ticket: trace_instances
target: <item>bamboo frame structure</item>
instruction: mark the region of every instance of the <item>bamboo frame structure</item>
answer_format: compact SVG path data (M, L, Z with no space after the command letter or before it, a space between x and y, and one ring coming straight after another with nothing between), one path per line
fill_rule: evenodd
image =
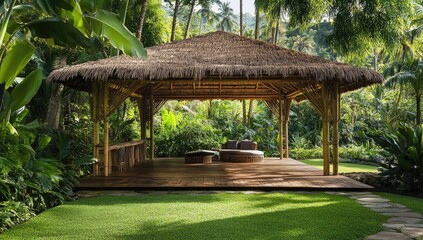
M153 93L150 94L149 108L150 114L149 113L150 119L150 160L154 160L154 100Z
M96 147L100 142L99 130L100 130L98 115L98 88L97 84L93 83L92 106L92 111L93 131L93 157L97 159L97 163L93 164L93 175L96 176L99 174L98 163L99 155Z
M93 169L94 175L101 174L99 170L102 164L104 168L103 174L107 176L111 170L107 146L109 141L108 130L108 118L128 98L137 100L141 124L141 140L150 140L150 158L154 159L154 115L167 100L195 100L223 99L234 100L261 99L278 119L280 158L289 158L289 112L292 101L308 100L322 118L322 143L324 155L324 175L330 175L330 165L333 164L333 175L338 174L339 151L339 141L340 97L342 93L383 82L383 77L376 72L368 69L355 67L283 48L270 44L225 32L215 32L185 40L147 48L149 57L145 60L123 56L119 56L62 68L54 71L49 76L49 80L62 83L70 87L92 93L93 146L100 146L100 125L102 120L104 127L104 137L102 145L104 149L103 159ZM147 155L146 143L143 147L143 160ZM100 158L100 153L94 148L93 153L96 158ZM149 124L150 139L147 139L147 124ZM215 51L217 45L220 51Z
M104 176L108 176L111 171L111 166L109 166L109 120L108 116L109 106L109 90L108 83L104 83L106 84L103 84L103 92L104 90L103 97L103 106L104 126L104 132L103 149L104 169Z
M280 155L280 159L283 159L283 140L284 136L283 131L283 113L284 105L282 100L282 96L280 94L279 99L279 114L278 118L279 128L279 140L280 138L279 145Z
M288 158L289 158L289 128L288 130L289 124L289 116L292 100L293 99L288 99L285 101L284 110L284 114L285 132L285 157Z

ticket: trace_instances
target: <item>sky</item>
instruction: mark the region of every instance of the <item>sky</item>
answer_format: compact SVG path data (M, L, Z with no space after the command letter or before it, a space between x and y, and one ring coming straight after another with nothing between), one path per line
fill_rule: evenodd
M248 13L254 14L255 10L254 9L254 0L243 0L243 12L245 13L249 12ZM239 6L240 0L220 0L223 2L230 2L231 7L234 9L235 14L239 14L240 11ZM216 9L214 10L217 10L217 6Z

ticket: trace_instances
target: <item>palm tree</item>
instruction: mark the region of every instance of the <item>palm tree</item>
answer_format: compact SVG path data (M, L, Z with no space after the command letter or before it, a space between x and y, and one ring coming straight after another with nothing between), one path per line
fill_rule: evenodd
M313 37L315 33L315 31L314 30L310 30L308 31L303 33L289 38L288 41L288 45L291 49L299 51L308 53L312 53L314 49L315 43Z
M271 27L272 38L271 41L274 44L278 43L277 42L279 30L279 23L281 15L284 0L276 0L272 1L264 0L255 0L255 5L256 9L261 10L266 13L266 16ZM256 21L256 28L258 28L258 24ZM256 12L256 17L257 15L257 10Z
M416 124L420 126L422 122L421 119L421 99L423 92L423 63L422 59L415 59L404 62L406 63L401 66L396 68L401 70L394 74L390 78L389 76L385 85L392 88L396 86L396 84L400 84L400 86L411 85L413 90L416 103ZM395 71L395 66L393 69L391 66L391 70Z
M215 24L214 23L218 21L219 19L217 15L213 10L212 8L212 4L220 4L222 3L218 0L202 0L204 1L200 1L201 8L197 12L201 17L199 29L200 35L202 32L202 28L204 23L206 23L211 26Z
M256 6L255 9L255 30L254 34L255 40L258 40L259 34L260 17L260 11Z
M244 1L240 0L240 35L243 36L243 2Z
M175 39L176 26L177 22L178 12L183 2L181 1L183 0L175 0L173 8L172 28L171 31L171 37L170 41L173 42ZM165 0L166 3L172 4L172 0Z
M139 20L137 33L136 34L136 38L137 36L138 40L141 40L143 27L146 13L148 2L148 0L142 0L141 3L141 8Z
M184 39L187 39L189 34L190 29L192 20L195 7L196 3L197 5L197 0L191 0L190 3L191 6L189 15L187 23L185 32Z
M234 14L234 10L229 6L229 2L224 2L220 4L219 5L219 12L218 14L219 22L217 25L217 27L221 29L222 31L226 31L230 32L233 30L234 26L236 23L236 15Z

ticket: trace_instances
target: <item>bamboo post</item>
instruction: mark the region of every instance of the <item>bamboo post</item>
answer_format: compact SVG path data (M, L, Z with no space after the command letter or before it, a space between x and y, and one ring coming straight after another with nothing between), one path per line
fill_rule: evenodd
M325 176L329 175L330 170L329 169L329 160L330 156L329 147L329 123L328 114L329 108L328 104L327 83L323 81L322 86L322 96L323 104L322 125L322 135L323 155L323 172Z
M103 144L104 144L103 148L104 168L104 176L108 176L109 174L109 129L108 108L108 97L109 93L108 84L104 82L103 89L104 93L103 94L103 107L104 127L104 140Z
M338 175L339 157L339 149L338 151L339 145L339 129L340 109L340 101L339 86L338 82L335 82L333 86L334 90L334 97L332 114L333 120L333 140L332 138L333 146L333 175Z
M150 160L153 160L154 158L154 133L153 126L154 114L153 95L151 92L150 99Z
M280 137L279 145L280 155L280 159L283 159L283 122L282 124L283 116L283 102L280 94L279 103L279 120L279 139Z
M98 101L98 86L95 82L92 85L92 110L93 130L93 154L94 158L98 159L98 155L97 146L100 142L99 130ZM93 173L94 177L99 175L98 163L94 163L96 164L93 164Z
M146 160L146 101L144 97L141 101L140 98L137 102L139 111L140 121L140 131L141 133L140 138L145 142L139 146L140 161Z
M289 134L288 128L289 122L289 113L292 101L292 99L287 99L285 103L285 111L284 115L285 129L285 154L286 158L289 158L289 144L288 140Z

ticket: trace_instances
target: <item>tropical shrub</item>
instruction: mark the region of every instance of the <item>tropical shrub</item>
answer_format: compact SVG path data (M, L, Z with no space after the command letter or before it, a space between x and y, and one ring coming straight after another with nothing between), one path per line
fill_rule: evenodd
M369 148L364 146L348 145L349 146L339 147L339 151L340 161L347 162L363 162L369 164L376 164L381 161L383 157L382 154L382 150L377 148ZM308 148L304 148L298 147L300 148L294 148L290 150L290 157L297 159L308 159L323 158L323 149L320 147Z
M382 148L390 154L380 163L383 168L382 175L386 177L390 184L400 190L405 191L414 191L423 192L423 133L421 124L415 127L402 123L396 129L388 128L389 130L381 134L371 136L376 143Z
M155 155L159 157L182 157L186 152L201 149L210 149L219 147L221 141L219 131L215 129L205 120L190 118L186 118L180 121L177 125L172 125L167 121L163 121L164 126L168 127L163 127L156 131L155 144L161 147L156 149ZM167 111L163 114L167 116Z
M82 170L84 166L89 166L92 162L92 158L82 158L77 161L70 161L68 157L69 155L69 143L64 136L59 133L52 133L51 136L40 131L36 122L24 125L15 124L15 126L8 122L4 123L0 123L0 218L0 230L13 226L14 222L18 223L25 220L34 214L72 199L73 193L72 189L77 182L77 178L87 172Z
M6 201L0 202L0 233L4 232L5 230L23 222L27 221L30 217L34 216L34 214L27 205L22 202L17 202L9 200L10 201Z

